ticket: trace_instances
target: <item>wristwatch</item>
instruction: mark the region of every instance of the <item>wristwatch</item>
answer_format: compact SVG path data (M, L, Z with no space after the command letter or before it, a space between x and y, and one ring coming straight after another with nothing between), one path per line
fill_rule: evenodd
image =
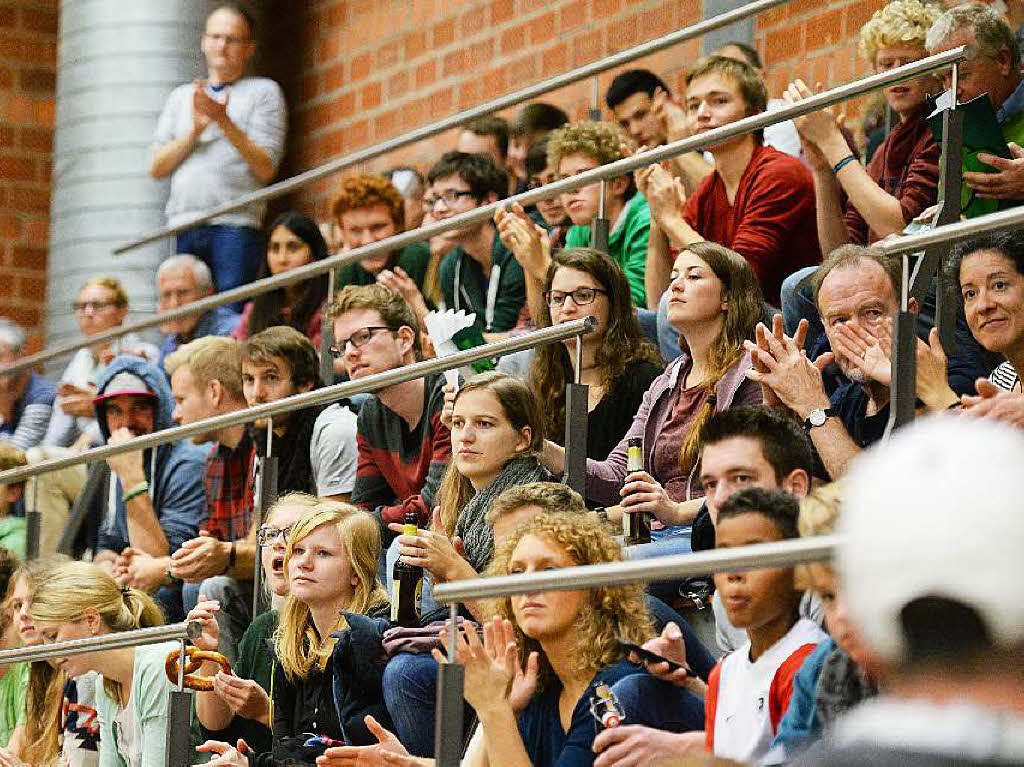
M812 428L823 426L828 418L836 415L834 408L830 407L825 409L817 408L813 409L809 414L808 418L804 421L803 426L804 430L809 433Z

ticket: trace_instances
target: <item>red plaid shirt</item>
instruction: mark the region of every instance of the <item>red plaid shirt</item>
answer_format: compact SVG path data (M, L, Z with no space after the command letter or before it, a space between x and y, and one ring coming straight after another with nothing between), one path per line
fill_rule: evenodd
M254 504L254 477L255 443L247 430L236 448L232 449L218 443L212 448L207 458L204 480L208 515L206 530L220 541L234 541L244 539L249 532L253 520Z

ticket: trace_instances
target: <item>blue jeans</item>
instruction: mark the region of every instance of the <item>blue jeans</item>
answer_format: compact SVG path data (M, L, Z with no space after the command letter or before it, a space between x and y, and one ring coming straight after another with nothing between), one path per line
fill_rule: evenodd
M257 229L246 226L218 225L203 225L179 233L176 237L176 252L191 254L202 260L210 267L216 290L222 292L254 281L259 275L265 249L262 235ZM237 302L231 307L240 312L245 302Z
M816 341L825 331L814 300L809 278L817 271L818 266L811 266L799 270L788 276L783 282L781 288L781 307L786 335L794 336L801 319L807 319L810 324L810 328L805 348L812 349Z
M412 755L422 757L432 757L434 753L434 737L437 677L438 664L429 653L398 653L389 660L384 670L382 682L385 702L393 721L398 738ZM464 721L467 727L472 720L472 711L467 705Z
M636 724L677 733L703 730L705 726L704 703L689 691L644 673L638 673L619 680L612 688L612 692L618 699L625 713L624 725Z

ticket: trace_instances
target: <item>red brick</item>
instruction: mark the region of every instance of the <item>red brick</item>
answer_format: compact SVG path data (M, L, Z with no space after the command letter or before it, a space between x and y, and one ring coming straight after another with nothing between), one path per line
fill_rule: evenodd
M500 46L501 53L506 55L518 53L526 46L526 35L528 26L524 24L507 29L501 33Z
M8 89L12 88L15 80L15 70L7 67L0 67L0 89Z
M458 103L458 108L461 110L475 105L480 102L479 78L473 78L459 84Z
M28 244L34 244L44 248L47 244L49 231L49 223L47 218L35 217L26 219L24 228L23 241Z
M802 28L800 24L770 33L766 38L764 49L764 62L767 67L778 62L798 57L802 52Z
M378 48L376 56L376 64L379 69L384 69L393 66L399 62L400 54L400 41L394 41Z
M409 61L423 55L428 50L427 35L424 30L419 30L408 34L404 37L402 42L405 61Z
M409 90L410 85L409 81L410 79L408 70L402 70L391 76L388 82L388 99L395 99L405 95Z
M595 20L604 20L616 14L622 8L623 0L594 0L594 16Z
M0 178L11 180L31 180L35 178L37 169L35 159L23 157L0 156Z
M437 78L437 62L434 60L430 60L423 63L416 68L415 77L415 84L417 89L421 89L434 83Z
M586 0L574 0L558 10L558 18L557 29L559 34L563 34L584 26L588 20Z
M601 57L603 51L602 34L600 31L594 31L583 34L573 40L573 63L575 67L596 60Z
M350 63L349 74L349 81L353 82L367 78L370 74L372 66L372 58L370 54L363 54L353 58Z
M13 148L16 142L15 133L13 126L0 123L0 148Z
M553 39L555 34L555 14L551 12L538 17L531 21L529 25L531 44L536 45L545 43Z
M43 9L22 9L21 14L21 25L23 29L47 35L56 35L58 28L58 15L56 11L51 11Z
M362 109L374 109L380 106L382 102L382 89L380 81L366 85L362 88L361 95Z
M22 127L20 131L20 145L22 149L35 151L48 155L52 150L52 144L53 134L51 130L42 128L38 128ZM0 134L2 134L2 127L0 127Z
M842 39L843 33L843 20L844 16L841 9L837 9L821 14L806 20L806 40L807 50L813 50L832 46Z
M33 302L43 302L45 299L45 289L46 283L45 278L34 277L30 276L21 276L18 280L19 283L17 291L21 299Z
M490 18L490 25L493 27L512 20L514 15L514 9L513 0L494 0L489 4Z
M492 37L473 44L469 50L469 61L475 64L482 64L494 58L495 38Z
M8 240L15 240L21 237L23 229L22 219L17 216L10 214L0 215L0 238ZM6 281L0 280L1 283Z
M432 32L432 36L433 46L435 49L447 46L454 42L455 34L455 24L454 20L450 19L434 25Z
M541 57L542 76L551 76L562 72L569 68L569 47L567 43L563 42L555 45L543 51Z
M608 28L608 47L610 52L616 52L625 48L632 47L640 43L640 37L636 21L636 16L616 22Z
M444 56L442 68L442 77L450 77L454 75L463 73L467 67L467 55L465 49L460 48L449 53Z
M0 28L7 29L13 29L17 23L17 15L14 8L9 6L0 7Z
M26 246L16 246L11 250L11 266L15 268L37 270L41 270L45 269L47 252L45 248Z
M325 69L321 76L321 93L329 93L334 91L341 87L343 82L343 66L341 62L338 62Z
M311 72L306 74L302 77L301 90L303 101L311 101L319 94L320 78L316 73Z

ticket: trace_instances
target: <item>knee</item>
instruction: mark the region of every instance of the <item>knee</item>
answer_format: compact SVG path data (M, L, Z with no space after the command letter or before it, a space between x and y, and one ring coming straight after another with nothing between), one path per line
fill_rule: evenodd
M400 700L410 698L419 698L429 694L431 701L436 681L437 664L431 655L427 654L402 652L393 656L386 665L383 674L383 687L386 700Z

